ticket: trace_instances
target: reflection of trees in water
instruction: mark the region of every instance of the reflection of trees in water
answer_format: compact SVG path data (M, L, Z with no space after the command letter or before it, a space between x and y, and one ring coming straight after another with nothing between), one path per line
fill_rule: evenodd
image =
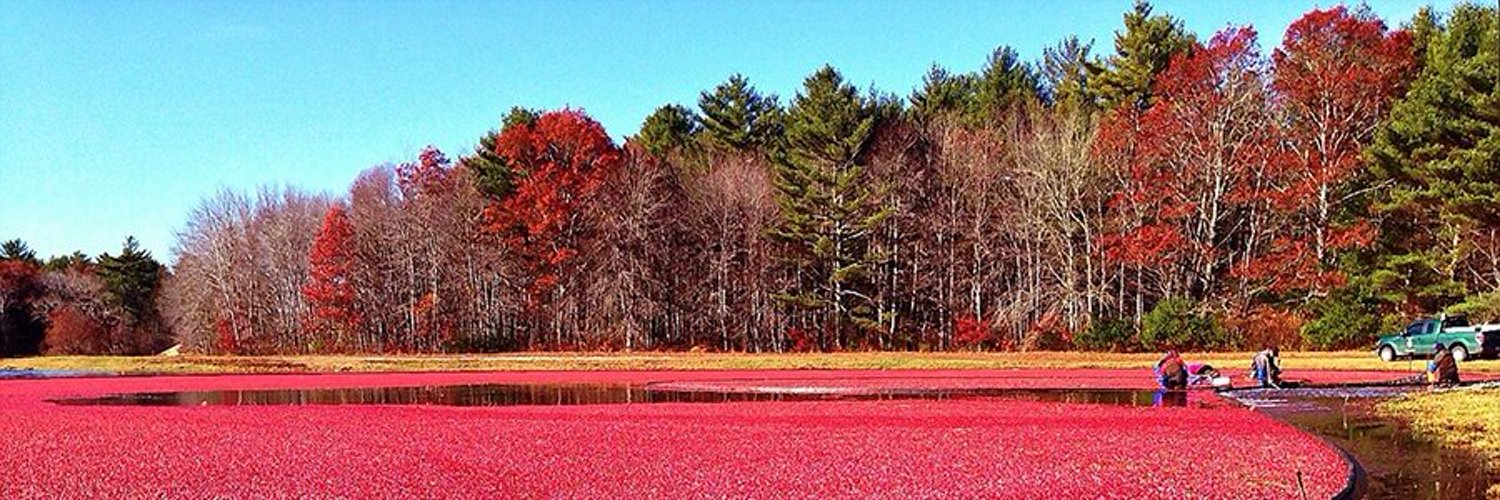
M666 389L624 384L476 384L469 385L352 388L239 390L142 393L62 400L56 402L71 405L219 406L292 405L427 405L450 406L527 406L660 403L692 403L786 401L975 400L1005 400L1134 406L1187 406L1188 392L1176 390L1166 394L1145 390L1075 389L956 388L944 389L902 388L847 388L763 387L735 389Z

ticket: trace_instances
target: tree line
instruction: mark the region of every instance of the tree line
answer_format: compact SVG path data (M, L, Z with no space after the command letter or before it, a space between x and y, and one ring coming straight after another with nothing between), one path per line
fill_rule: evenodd
M514 109L456 160L429 146L410 162L371 167L337 197L288 188L219 193L197 206L180 235L173 266L150 268L154 280L116 291L110 262L143 257L131 241L119 256L54 267L6 253L0 263L6 346L36 345L49 352L145 350L175 339L194 351L217 353L448 352L544 349L703 349L720 351L1244 348L1270 344L1318 348L1358 347L1412 315L1455 310L1488 319L1500 314L1500 136L1491 136L1500 122L1500 18L1495 7L1463 4L1442 15L1426 9L1395 30L1365 8L1314 9L1295 21L1268 54L1252 27L1229 27L1204 40L1142 1L1127 13L1109 51L1069 37L1030 63L1001 46L972 74L933 67L907 98L854 86L831 65L815 70L789 100L764 93L740 74L701 94L694 106L662 105L621 145L581 109Z

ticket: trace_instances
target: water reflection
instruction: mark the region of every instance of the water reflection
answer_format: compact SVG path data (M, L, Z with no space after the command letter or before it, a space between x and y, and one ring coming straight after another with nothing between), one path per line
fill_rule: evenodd
M1188 400L1188 392L1184 390L1175 390L1159 389L1153 393L1153 401L1152 405L1158 407L1167 406L1182 407L1187 406Z
M1437 499L1446 498L1484 498L1489 484L1500 477L1488 468L1485 461L1471 452L1445 447L1429 439L1400 421L1380 417L1373 407L1382 399L1421 389L1417 387L1354 387L1349 389L1328 388L1234 391L1225 394L1304 430L1327 438L1355 456L1365 470L1364 482L1360 485L1364 498Z
M413 405L480 406L570 405L776 401L962 400L996 399L1133 406L1188 406L1188 394L1180 390L1167 393L1145 390L1026 389L973 388L955 389L920 389L902 388L853 390L836 388L760 387L753 390L707 390L611 384L477 384L467 385L301 389L230 390L136 393L54 400L59 405L191 406L318 405Z

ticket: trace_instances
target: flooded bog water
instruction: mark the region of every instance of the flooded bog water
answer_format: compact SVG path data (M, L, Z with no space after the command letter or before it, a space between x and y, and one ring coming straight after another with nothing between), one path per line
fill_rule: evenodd
M1500 478L1495 471L1488 470L1485 460L1472 453L1442 446L1431 440L1425 440L1401 421L1384 418L1376 414L1374 407L1382 399L1397 396L1418 389L1410 387L1360 387L1233 391L1226 394L1251 407L1325 438L1353 454L1364 470L1363 498L1439 499L1450 498L1484 498L1489 484Z
M604 384L475 384L465 385L301 389L228 390L136 393L52 400L63 405L215 406L274 405L424 405L469 406L567 405L784 401L953 400L996 399L1135 406L1184 406L1202 403L1201 398L1190 398L1188 392L1139 390L967 388L957 389L891 388L868 389L784 386L747 391L692 390L667 386Z
M40 369L27 368L23 369L0 368L0 380L11 379L41 379L87 377L108 376L115 375L111 372L80 370Z

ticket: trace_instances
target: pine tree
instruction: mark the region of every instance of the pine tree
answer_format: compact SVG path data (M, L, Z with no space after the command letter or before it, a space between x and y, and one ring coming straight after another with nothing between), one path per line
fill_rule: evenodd
M513 107L502 120L501 129L488 131L481 139L471 155L460 158L460 163L472 174L476 186L482 193L495 199L505 198L514 190L516 173L508 161L496 152L496 141L500 134L516 126L529 126L535 123L541 114L537 111L520 107Z
M909 99L911 103L911 113L919 120L929 120L944 115L958 113L967 108L974 99L975 87L972 75L954 74L942 67L933 65L923 79L923 86L914 92Z
M1404 28L1411 36L1413 44L1413 54L1419 65L1426 60L1426 50L1428 42L1433 39L1441 29L1437 14L1430 5L1421 7Z
M911 98L913 115L920 120L927 120L944 115L957 115L965 124L980 125L995 123L1006 111L1021 103L1038 100L1041 95L1040 77L1032 68L1020 61L1018 53L1008 46L1001 46L992 52L984 68L977 73L954 74L938 66L933 66L925 76L922 88L914 92Z
M851 347L852 330L872 328L881 321L871 298L869 275L878 258L870 249L870 239L890 211L874 203L862 156L876 127L876 104L865 98L834 69L826 65L805 80L803 90L794 100L787 117L786 140L789 153L778 163L776 185L783 222L771 235L792 249L787 262L799 278L794 288L784 292L779 298L806 311L816 325L821 347Z
M975 89L973 107L970 111L970 121L980 123L992 123L1013 107L1020 104L1038 100L1041 94L1040 78L1030 66L1021 61L1017 52L1009 46L1002 46L995 49L983 69L973 79Z
M762 96L743 76L736 74L710 92L703 92L698 102L702 117L702 128L709 141L718 146L744 151L772 146L781 135L782 123L782 112L775 96Z
M1391 184L1372 207L1381 222L1381 258L1373 280L1383 296L1410 311L1434 311L1458 301L1467 293L1483 292L1500 285L1500 268L1476 256L1476 252L1500 243L1500 128L1500 24L1495 7L1463 4L1456 7L1447 23L1416 44L1425 54L1423 69L1410 89L1394 106L1367 153L1372 159L1372 171L1378 182Z
M1152 101L1151 86L1153 79L1167 68L1173 56L1189 51L1195 43L1193 35L1186 31L1181 21L1167 15L1155 15L1149 2L1138 0L1131 11L1124 15L1124 30L1115 34L1115 54L1110 56L1104 65L1092 67L1094 93L1101 107L1108 110L1128 105L1144 111Z
M1040 73L1047 102L1066 112L1086 116L1094 111L1094 104L1089 96L1090 86L1090 75L1088 69L1093 62L1091 58L1092 42L1088 43L1081 42L1077 36L1071 36L1054 46L1044 49Z
M511 108L503 119L500 133L503 134L514 127L521 126L532 126L540 119L542 112L538 110L516 106Z
M43 266L43 270L50 272L67 270L73 268L83 269L93 265L93 260L88 256L80 251L75 251L70 254L50 257Z
M505 197L512 191L514 184L514 173L505 160L495 153L495 144L498 137L498 131L491 130L481 137L479 143L472 154L460 158L460 164L472 174L476 188L486 195L497 199Z
M96 272L104 283L113 300L120 304L130 317L132 323L139 323L153 314L152 309L156 292L161 282L164 267L152 257L149 252L140 248L137 239L130 237L125 240L119 255L104 254L99 257Z
M5 260L18 261L34 267L40 266L41 264L36 255L25 242L19 239L12 239L0 244L0 260Z
M660 107L645 119L635 140L651 155L662 156L671 151L689 144L700 130L699 119L693 111L681 105L671 104Z

